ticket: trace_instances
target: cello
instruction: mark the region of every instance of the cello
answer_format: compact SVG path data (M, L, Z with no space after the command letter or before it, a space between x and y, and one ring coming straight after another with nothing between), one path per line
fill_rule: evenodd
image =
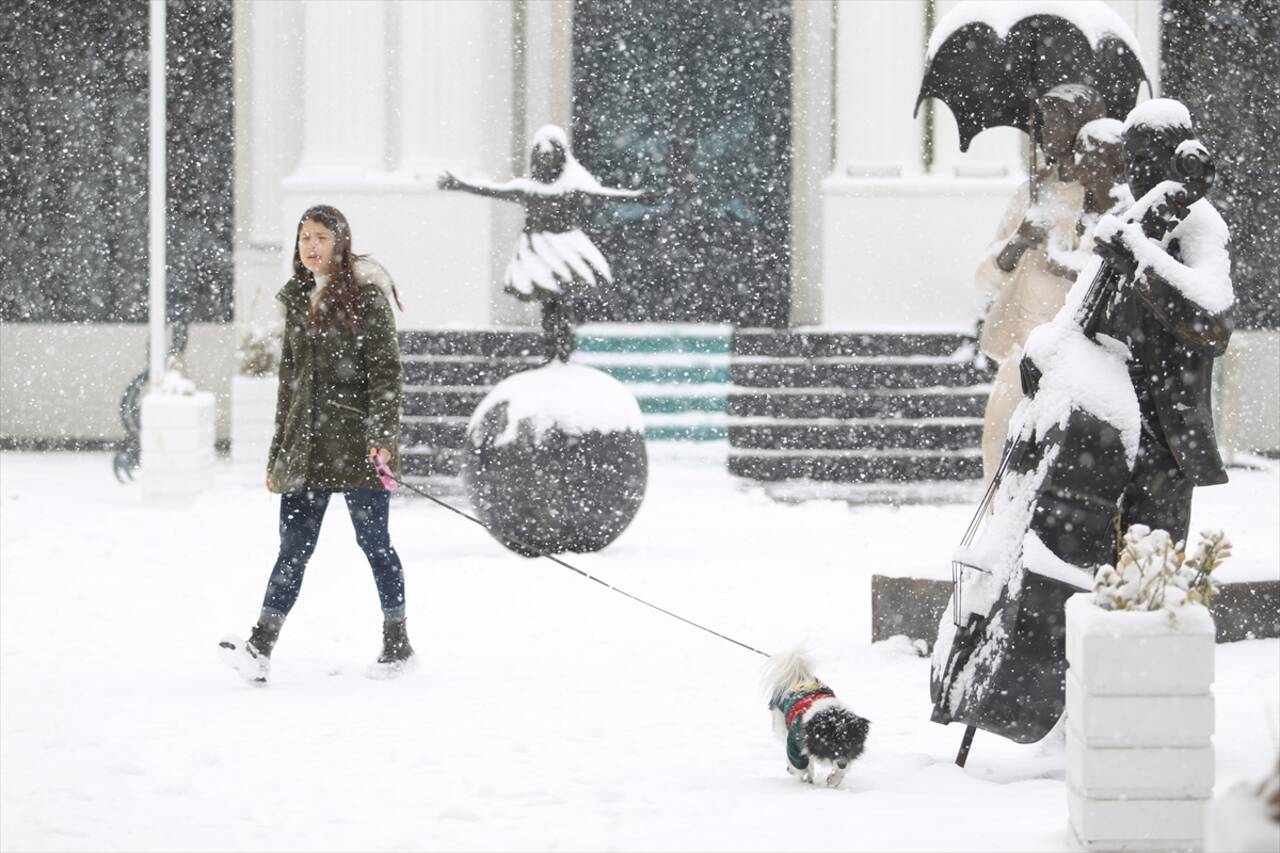
M1057 723L1065 703L1065 602L1073 594L1091 589L1096 568L1114 561L1119 502L1131 474L1139 443L1139 406L1128 374L1126 345L1098 332L1103 319L1119 300L1133 298L1122 273L1101 255L1092 278L1083 273L1058 315L1030 334L1020 368L1024 397L1014 411L1001 462L953 556L951 600L940 621L931 667L932 720L939 723L962 722L967 728L955 763L963 767L976 728L1022 743L1038 742ZM1207 150L1195 139L1179 144L1170 171L1178 179L1162 181L1124 214L1125 222L1138 223L1148 238L1162 242L1211 186L1216 170Z

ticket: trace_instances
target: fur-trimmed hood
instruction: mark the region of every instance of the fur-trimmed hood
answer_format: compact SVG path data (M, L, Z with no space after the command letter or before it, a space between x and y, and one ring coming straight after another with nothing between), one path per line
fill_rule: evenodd
M362 285L371 284L377 286L383 293L389 302L404 310L396 285L389 273L380 263L369 256L358 256L354 261L353 270L356 283Z

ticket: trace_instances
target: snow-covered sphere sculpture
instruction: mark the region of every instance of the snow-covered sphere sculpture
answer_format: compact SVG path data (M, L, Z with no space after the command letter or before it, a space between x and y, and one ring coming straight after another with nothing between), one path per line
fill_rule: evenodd
M641 411L634 397L621 383L595 368L553 360L549 364L511 376L497 385L482 401L470 419L464 479L472 505L490 533L512 551L529 556L546 553L599 551L618 537L634 518L646 493L647 460Z

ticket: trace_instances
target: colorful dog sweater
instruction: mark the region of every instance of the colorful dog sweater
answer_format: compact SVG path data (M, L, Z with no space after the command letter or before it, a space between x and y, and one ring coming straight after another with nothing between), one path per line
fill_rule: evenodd
M771 709L777 709L783 714L787 730L786 748L788 760L793 767L802 770L808 767L809 760L803 751L803 730L802 723L805 712L818 700L826 698L834 698L834 692L819 680L815 679L792 686L786 694L770 704Z

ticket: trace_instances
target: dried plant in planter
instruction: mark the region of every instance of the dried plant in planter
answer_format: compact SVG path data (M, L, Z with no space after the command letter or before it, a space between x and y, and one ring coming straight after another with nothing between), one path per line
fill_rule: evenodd
M1142 611L1172 609L1187 604L1208 604L1218 588L1212 574L1231 554L1232 545L1221 530L1203 530L1199 543L1190 556L1186 556L1182 542L1174 543L1166 531L1135 524L1125 533L1116 567L1104 566L1095 577L1095 602L1104 609Z
M240 375L258 377L275 376L278 370L281 345L281 330L277 324L250 323L238 343L237 354Z

